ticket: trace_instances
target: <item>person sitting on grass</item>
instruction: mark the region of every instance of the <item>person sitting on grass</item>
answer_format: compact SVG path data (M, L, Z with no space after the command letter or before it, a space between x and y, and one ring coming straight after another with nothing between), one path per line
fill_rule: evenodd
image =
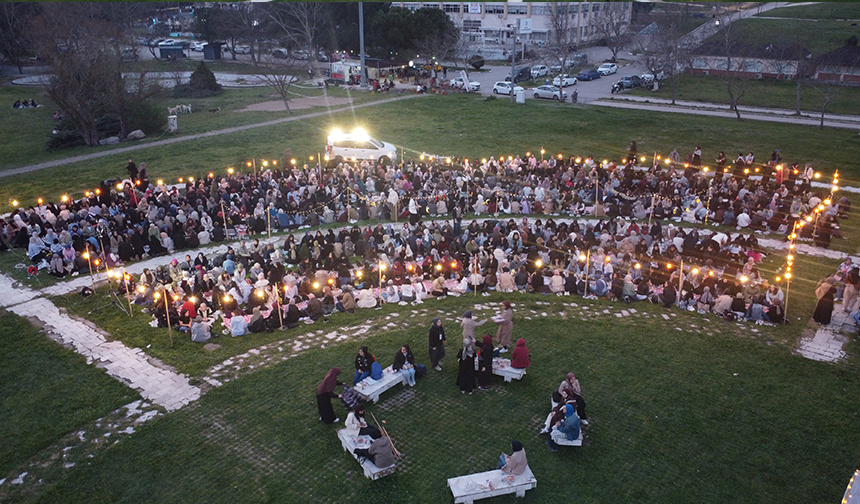
M528 347L527 349L525 339L521 338L517 341L514 351L511 355L511 368L524 369L530 367L530 361Z
M211 328L209 323L205 321L203 317L197 314L191 325L191 338L193 342L202 343L207 343L211 338Z

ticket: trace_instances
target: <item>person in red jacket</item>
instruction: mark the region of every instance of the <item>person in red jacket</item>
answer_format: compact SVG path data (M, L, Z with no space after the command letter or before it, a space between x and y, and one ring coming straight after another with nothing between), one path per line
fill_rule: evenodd
M528 368L530 365L529 352L526 346L526 341L521 337L517 342L514 350L511 356L511 368Z

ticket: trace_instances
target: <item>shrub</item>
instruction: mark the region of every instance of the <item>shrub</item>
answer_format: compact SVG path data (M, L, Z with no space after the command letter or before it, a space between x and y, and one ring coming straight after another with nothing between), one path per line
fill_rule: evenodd
M221 85L217 83L214 73L210 70L208 68L202 60L191 76L189 83L190 88L194 91L204 91L217 92L221 90Z
M486 63L483 57L479 55L472 55L466 62L476 70L480 69Z
M159 104L152 102L137 102L131 104L128 109L128 119L130 130L133 131L139 129L148 135L150 135L163 129L166 124L166 118L161 111Z

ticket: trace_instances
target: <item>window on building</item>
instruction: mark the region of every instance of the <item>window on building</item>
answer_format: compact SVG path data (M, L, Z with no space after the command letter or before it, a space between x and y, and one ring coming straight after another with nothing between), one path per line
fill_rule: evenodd
M583 3L581 6L581 12L586 13L588 13L590 8L590 4L586 3Z
M694 58L692 62L692 67L695 69L707 69L709 68L707 62L704 58Z
M549 6L539 6L533 5L531 11L533 16L549 16L552 12L552 8Z
M485 13L490 14L504 14L504 4L485 4L484 9L485 9Z
M460 13L460 4L458 3L445 3L444 2L443 7L444 12L451 13Z
M416 2L406 2L402 4L404 8L409 10L413 12L419 9L420 4Z
M463 22L463 31L480 31L482 27L480 19L474 20L465 19Z
M591 9L593 13L598 13L600 10L600 4L594 4Z
M508 13L515 15L523 15L527 14L528 10L528 6L524 4L512 4L508 3Z

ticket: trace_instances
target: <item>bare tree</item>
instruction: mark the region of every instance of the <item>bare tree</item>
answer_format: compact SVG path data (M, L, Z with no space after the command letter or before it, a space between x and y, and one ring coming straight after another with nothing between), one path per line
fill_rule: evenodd
M672 4L667 4L665 9L651 18L654 20L635 37L635 45L642 56L641 60L656 79L662 73L666 83L670 86L673 105L676 99L676 85L689 59L689 52L683 42L685 34L680 22L684 16L683 7Z
M27 48L26 30L33 16L37 13L39 8L38 4L34 4L19 2L2 2L0 6L0 54L6 57L10 63L17 67L19 73L23 74L22 56Z
M553 2L551 6L550 19L551 30L549 43L539 51L542 60L550 66L559 66L561 74L565 71L567 64L567 58L575 45L575 32L576 28L574 21L579 5L566 2Z
M592 18L591 23L612 53L613 58L617 59L618 54L630 41L629 33L630 21L629 3L625 2L605 2L597 13L593 12L599 4L595 4L592 8Z
M724 55L723 59L718 60L716 69L721 71L729 99L730 110L735 111L737 119L741 119L738 104L745 94L754 73L756 61L750 57L752 53L752 47L746 44L737 37L733 29L734 23L726 22L723 29L723 42Z
M274 89L282 99L286 109L287 113L291 113L291 109L289 105L290 91L291 85L298 80L299 68L301 64L295 60L290 58L276 58L270 55L266 55L259 58L258 67L259 70L257 76Z
M820 118L820 129L824 127L825 112L828 106L849 83L844 79L844 73L846 69L857 68L860 64L860 52L856 35L852 36L846 45L822 56L818 61L814 77L807 80L810 86L821 95Z
M279 37L286 40L293 46L300 48L307 48L308 60L308 66L313 72L313 63L318 52L317 38L321 27L324 23L325 4L320 2L282 2L269 4L263 7L268 17L278 30Z

